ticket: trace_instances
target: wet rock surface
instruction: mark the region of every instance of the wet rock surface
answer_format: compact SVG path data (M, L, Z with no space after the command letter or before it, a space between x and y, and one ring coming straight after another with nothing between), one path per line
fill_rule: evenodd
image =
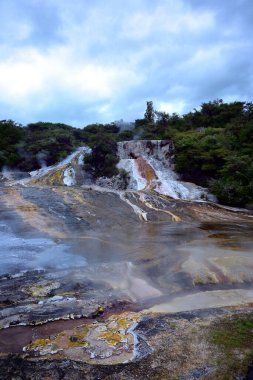
M244 210L236 210L209 203L173 200L153 192L119 191L95 187L35 186L16 186L0 188L1 265L0 270L0 379L130 379L146 377L152 379L223 379L226 374L234 373L232 378L246 378L251 370L251 347L244 335L251 336L252 305L253 299L252 214ZM235 331L238 337L235 346L224 348L217 337L213 340L213 329L223 336L227 330ZM218 306L222 309L209 309ZM236 361L239 365L231 366Z

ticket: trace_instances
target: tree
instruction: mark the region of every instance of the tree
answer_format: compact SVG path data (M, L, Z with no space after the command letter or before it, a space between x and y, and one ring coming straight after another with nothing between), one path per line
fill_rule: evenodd
M153 123L154 121L154 116L155 114L153 106L153 102L151 101L147 101L147 105L146 110L144 116L145 120L148 122Z
M164 127L166 127L167 126L170 119L170 117L168 113L161 111L156 111L154 112L156 116L156 123Z
M92 146L92 151L90 154L86 155L84 167L86 171L90 173L92 177L97 178L101 176L111 177L118 174L118 170L116 166L119 160L117 156L117 144L115 136L104 131L100 131L96 136L96 139L93 144L89 144Z
M18 164L21 160L21 158L18 152L19 145L24 133L24 130L21 125L12 120L1 120L0 123L0 169L5 165L10 166L14 166Z
M227 157L224 165L220 171L220 178L212 182L211 189L215 194L218 198L220 202L233 206L237 206L252 205L253 199L252 193L253 187L253 167L252 158L247 155L232 155L234 156Z

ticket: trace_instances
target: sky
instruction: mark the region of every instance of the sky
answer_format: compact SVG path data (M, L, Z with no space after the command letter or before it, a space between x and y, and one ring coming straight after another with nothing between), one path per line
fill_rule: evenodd
M61 122L78 127L97 122L106 123L118 120L131 121L143 117L147 101L152 100L156 109L170 113L174 112L184 114L198 107L201 103L219 98L229 102L237 100L253 101L253 0L247 0L0 0L0 119L11 119L24 124L39 121Z

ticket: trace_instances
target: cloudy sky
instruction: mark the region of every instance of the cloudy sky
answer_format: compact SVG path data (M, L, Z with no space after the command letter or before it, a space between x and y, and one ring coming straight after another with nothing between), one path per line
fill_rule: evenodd
M240 100L253 100L253 0L0 0L0 17L1 21L0 36L0 119L12 119L24 124L36 121L46 121L61 122L80 127L92 122L107 122L123 119L129 122L144 115L146 100L153 100L156 109L181 113L188 112L205 101L221 98L227 101Z

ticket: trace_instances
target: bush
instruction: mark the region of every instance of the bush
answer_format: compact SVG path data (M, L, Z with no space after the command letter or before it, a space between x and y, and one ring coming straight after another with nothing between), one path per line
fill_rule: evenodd
M24 135L24 129L18 124L11 120L2 120L0 123L0 168L6 165L12 167L16 166L22 159L18 151L20 142Z
M116 141L112 136L104 134L105 133L100 133L96 138L95 142L92 148L92 153L86 156L86 158L84 166L85 170L91 174L94 179L98 177L103 176L111 177L118 174L118 170L116 166L118 162L117 151L117 145Z

